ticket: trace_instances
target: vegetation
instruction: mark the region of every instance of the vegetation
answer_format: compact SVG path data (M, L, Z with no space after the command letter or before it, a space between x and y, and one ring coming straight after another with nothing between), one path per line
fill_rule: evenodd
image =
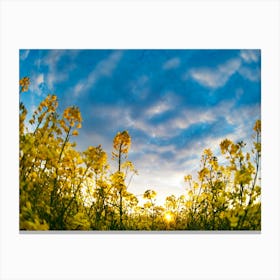
M190 174L185 176L186 194L179 197L173 195L166 197L164 207L156 204L156 191L148 190L142 195L145 202L143 206L139 205L137 197L128 191L128 187L133 177L137 172L132 162L128 160L131 138L127 131L119 132L113 140L112 159L116 162L117 170L112 170L108 163L108 156L101 145L94 147L90 146L86 151L82 152L75 151L75 144L73 140L79 133L82 121L81 114L78 107L68 107L61 116L57 112L58 103L56 95L49 95L40 104L30 120L26 120L27 112L24 104L20 103L19 135L20 149L19 153L20 189L20 230L27 230L261 230L261 191L259 175L260 171L261 145L261 121L257 120L253 129L254 133L254 139L253 146L250 152L245 152L245 142L235 143L228 139L223 140L220 144L220 150L223 157L220 161L210 149L205 149L201 158L201 167L195 181ZM30 82L29 78L25 77L20 80L20 92L27 92Z

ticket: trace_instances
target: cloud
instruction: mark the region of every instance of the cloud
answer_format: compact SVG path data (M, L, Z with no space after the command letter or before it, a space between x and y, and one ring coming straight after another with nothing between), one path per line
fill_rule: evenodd
M235 124L235 126L243 131L252 131L253 125L254 124L256 120L260 118L261 111L260 110L260 104L256 104L252 106L246 106L233 110L231 110L230 114L225 115L226 121L230 124ZM244 132L238 131L237 136L238 137L245 137L245 136Z
M255 82L260 81L261 76L261 72L259 68L251 68L243 66L237 71L245 78L253 82Z
M46 56L43 59L43 63L47 66L48 66L50 71L52 71L57 68L57 64L64 55L66 55L67 51L63 50L51 50L49 51L48 51Z
M114 51L105 59L99 62L94 68L88 75L86 78L79 81L74 88L73 93L73 97L77 97L83 92L84 92L93 87L98 80L103 77L110 77L115 69L118 63L121 59L123 54L122 51Z
M31 50L20 50L20 59L23 61L27 59L29 55L30 51Z
M131 112L132 110L131 108L119 107L112 105L105 105L99 106L98 104L94 104L94 105L88 107L88 111L89 111L87 115L91 118L92 116L93 121L96 123L102 123L102 130L106 130L110 131L114 128L120 127L124 127L124 129L127 127L131 127L135 124L131 116Z
M73 92L74 92L74 96L78 96L81 91L86 87L86 84L85 83L81 81L82 82L78 82L75 86Z
M36 95L41 96L47 88L45 81L45 74L43 73L38 73L34 72L33 74L32 72L31 78L30 91L35 93Z
M190 108L182 111L177 114L174 118L170 119L168 123L169 123L170 127L182 130L186 129L193 124L197 123L201 123L210 122L214 121L217 116L217 115L214 114L214 110L213 109L209 109L201 110L200 108L196 109L190 109ZM217 111L219 111L218 107L217 109L216 107Z
M60 82L67 80L68 76L68 75L65 71L64 73L60 72L61 73L57 72L51 72L53 73L48 73L47 76L47 83L49 87L49 88L53 89L54 88L54 84Z
M98 64L95 69L96 74L100 75L101 76L111 76L113 72L116 67L122 56L122 51L114 51L109 57L104 60L103 60L100 62Z
M42 73L38 75L35 81L36 85L39 85L44 82L44 74Z
M243 61L247 63L258 62L260 58L260 51L258 50L241 50L240 52L240 56L243 60Z
M127 129L131 131L137 132L138 136L143 140L145 138L149 140L149 144L156 143L161 144L165 144L179 136L190 127L196 124L214 123L217 119L222 118L231 110L233 103L231 102L223 102L212 108L201 110L201 108L186 108L182 110L177 110L177 106L170 104L169 105L159 102L154 104L146 109L137 109L143 112L134 117L135 107L117 107L113 105L94 106L89 108L90 111L95 123L96 128L101 122L103 126L99 128L104 132L114 130L119 127L123 129ZM159 115L164 112L168 112L166 118L162 122ZM159 118L159 122L153 123L151 117L155 117Z
M170 59L166 61L163 65L163 69L166 70L174 69L179 67L180 63L180 59L177 57Z
M137 100L145 100L148 95L150 90L149 85L149 78L147 75L143 74L135 80L130 82L128 86L129 90L129 92L131 92L134 99Z
M206 109L196 108L186 108L182 110L176 111L176 106L172 116L167 120L156 125L153 125L148 122L148 120L142 120L135 125L140 129L155 137L163 138L168 139L175 137L179 135L186 130L191 126L198 123L212 123L217 119L224 116L230 109L233 105L232 102L223 102L218 105L214 107Z
M212 89L216 89L221 87L225 85L229 79L239 68L241 64L241 60L239 59L231 59L223 64L219 65L215 68L195 68L190 70L190 76L197 82L203 86Z
M53 89L55 83L61 82L66 80L70 76L69 75L68 71L58 71L57 66L62 57L63 57L69 53L65 50L51 50L49 51L48 51L46 56L37 60L37 66L41 66L42 64L48 67L48 71L45 77L46 82L49 88Z
M161 100L153 104L145 110L145 113L148 118L151 118L156 116L159 115L163 114L174 108L174 105L166 100Z
M177 107L180 103L181 98L175 93L172 91L166 91L158 96L158 98L154 99L155 100L151 99L145 104L147 104L143 111L143 114L148 120L162 117L164 115L169 112L170 113L175 111Z

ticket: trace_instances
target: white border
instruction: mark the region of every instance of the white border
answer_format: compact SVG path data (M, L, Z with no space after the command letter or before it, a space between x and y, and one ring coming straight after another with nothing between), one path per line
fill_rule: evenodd
M0 208L1 212L0 279L177 279L280 279L279 265L280 261L279 254L279 156L279 49L279 2L266 0L260 1L130 1L24 1L2 0L1 5L1 120L1 178ZM263 138L262 183L263 221L261 234L196 234L117 234L42 234L26 235L18 233L18 138L17 134L18 108L18 49L25 48L184 48L188 49L195 48L256 48L262 50L262 108Z

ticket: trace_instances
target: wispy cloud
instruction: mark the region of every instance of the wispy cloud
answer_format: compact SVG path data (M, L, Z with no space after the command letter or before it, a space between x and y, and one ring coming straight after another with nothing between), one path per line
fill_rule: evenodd
M84 92L93 87L98 80L103 77L110 77L112 74L118 63L121 59L123 54L122 51L114 51L114 52L110 54L107 58L99 62L94 68L88 75L86 78L79 81L74 88L73 93L74 97L78 97L82 92Z
M45 78L45 74L43 73L38 73L34 72L33 74L32 72L30 79L31 77L31 83L29 88L31 92L37 94L35 95L40 96L42 95L44 90L46 87Z
M42 73L38 75L35 81L35 84L38 85L39 85L44 82L44 74Z
M48 52L47 56L43 57L43 58L38 60L39 65L43 64L44 65L48 67L48 73L46 74L46 78L45 78L49 88L53 89L55 83L65 81L69 77L69 73L66 71L58 71L57 66L60 60L66 55L67 55L67 51L63 50L53 50L49 52Z
M203 86L208 88L215 89L224 86L232 75L238 70L241 64L241 60L237 58L238 59L232 59L228 61L223 64L219 65L215 68L195 68L190 70L190 76L197 82Z
M28 58L30 51L31 50L20 50L20 60L24 61L25 60Z
M149 105L148 105L147 109L145 109L144 113L147 118L153 118L153 117L161 115L167 112L175 109L178 104L178 99L177 95L172 92L166 92L162 97Z
M159 102L148 109L146 112L149 117L153 117L153 116L162 114L168 111L172 108L172 106L166 102L162 101Z
M243 66L237 71L245 78L253 82L260 81L261 76L261 72L259 68L251 68Z
M180 62L181 62L179 58L177 57L170 59L166 61L163 65L163 69L166 70L174 69L180 66Z
M135 109L132 107L118 107L111 105L104 105L101 107L96 106L91 109L91 113L94 118L99 118L103 126L102 130L105 131L104 125L108 130L112 130L115 127L122 127L125 129L130 129L135 130L154 139L153 141L167 141L180 135L184 131L193 125L198 124L215 122L218 118L223 118L231 109L234 103L230 102L223 102L214 107L202 110L201 108L188 108L180 110L176 110L177 106L171 104L158 102L151 106L135 117L133 113ZM155 123L151 122L151 116L156 116L159 114L165 112L171 113L164 122Z
M44 58L44 59L43 63L47 66L48 66L50 71L52 72L53 70L57 68L57 64L60 60L67 52L68 51L62 50L53 50L49 52L48 53Z
M169 139L175 137L176 137L186 130L191 126L195 124L210 123L214 122L216 119L223 118L224 116L233 105L230 101L227 103L223 102L218 105L214 107L202 110L201 108L187 108L182 110L176 111L176 106L171 117L164 122L160 123L156 125L152 125L146 118L136 122L136 126L141 130L146 132L154 137Z
M137 79L130 82L129 83L129 90L133 96L134 99L139 100L144 100L147 96L148 95L150 90L149 85L149 78L146 74L139 76Z
M241 58L247 63L258 62L260 58L260 51L258 50L241 50L240 53Z
M249 105L233 110L232 109L230 114L226 114L225 117L228 123L231 124L235 124L235 125L239 130L235 137L242 137L249 136L244 134L247 134L240 131L244 131L248 131L247 132L252 130L254 122L259 118L261 113L260 110L260 104L257 104L249 106Z

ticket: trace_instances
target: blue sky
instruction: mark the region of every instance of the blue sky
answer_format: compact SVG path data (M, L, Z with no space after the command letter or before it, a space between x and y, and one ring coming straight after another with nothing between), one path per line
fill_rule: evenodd
M249 144L251 143L252 128L255 120L260 118L261 94L261 50L20 50L20 77L29 76L31 80L30 92L22 93L20 98L31 113L48 93L57 94L59 101L59 112L63 112L66 107L74 105L79 106L83 119L83 124L79 136L75 138L79 150L85 150L89 145L94 146L101 144L110 157L113 138L118 131L128 130L132 138L132 144L129 156L139 173L132 182L128 189L135 194L141 194L147 189L157 190L159 203L167 195L173 194L178 195L185 191L184 175L191 174L196 175L200 165L200 157L203 149L210 148L218 153L218 145L222 139L243 140Z

